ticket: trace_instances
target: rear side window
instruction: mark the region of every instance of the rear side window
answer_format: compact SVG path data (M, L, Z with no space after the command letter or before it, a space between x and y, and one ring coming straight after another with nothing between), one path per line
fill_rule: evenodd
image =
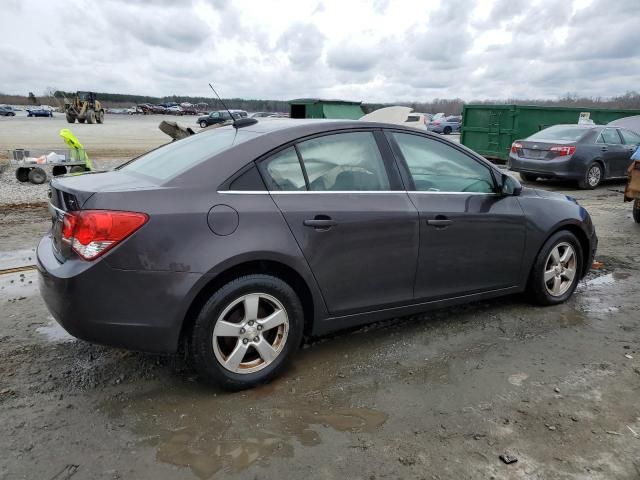
M200 133L168 144L150 152L120 167L120 170L144 175L162 182L170 180L219 153L233 146L255 137L255 133L232 128L227 128Z
M351 132L327 135L302 142L297 145L309 180L309 190L316 191L371 191L390 190L389 180L382 157L372 132Z
M581 127L567 126L552 126L534 134L527 138L527 140L534 141L577 141L589 130Z
M601 133L600 137L601 141L597 143L614 144L620 144L622 143L619 135L616 129L606 128Z
M301 165L294 147L290 147L270 157L263 165L263 168L266 173L266 179L270 190L283 191L306 191L306 184Z
M637 134L628 130L621 129L620 132L624 140L625 144L630 145L636 145L640 144L640 135Z

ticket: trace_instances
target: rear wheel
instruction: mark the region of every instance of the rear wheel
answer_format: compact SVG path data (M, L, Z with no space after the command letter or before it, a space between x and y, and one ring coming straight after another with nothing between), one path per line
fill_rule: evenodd
M31 183L36 184L41 184L45 182L47 178L46 172L41 168L39 167L35 167L29 171L28 178Z
M96 114L94 110L88 110L86 114L86 122L89 124L95 124L96 122Z
M452 128L448 126L446 126L443 131L443 132L445 135L449 135L452 131Z
M195 323L191 337L190 355L194 365L203 379L227 389L236 390L247 388L269 381L282 371L301 342L304 322L302 305L294 290L286 283L278 278L266 275L256 274L241 277L228 283L216 292L203 307Z
M583 266L583 258L581 246L575 235L568 231L563 230L552 235L545 243L537 256L531 272L528 288L534 302L543 305L552 305L564 302L572 295L578 283Z
M17 168L15 174L18 181L23 183L29 181L29 168L22 167L18 167L20 168Z
M640 223L640 199L636 199L634 202L632 211L635 222Z
M52 168L52 174L53 176L57 176L66 174L66 167L61 165L57 165Z
M74 123L76 119L76 116L72 114L68 113L66 113L66 119L68 123Z
M597 187L601 182L603 178L603 170L601 165L597 162L593 162L588 168L583 178L578 183L579 187L583 189L593 189Z
M99 111L98 111L96 116L96 120L98 124L102 124L104 121L104 112L105 111L101 110Z
M519 174L522 180L527 181L525 182L530 182L532 183L536 181L538 177L538 175L534 174L524 173L520 172Z

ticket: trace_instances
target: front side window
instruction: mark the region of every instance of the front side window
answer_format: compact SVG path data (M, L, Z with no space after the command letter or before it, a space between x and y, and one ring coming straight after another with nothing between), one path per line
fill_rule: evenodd
M640 135L637 134L628 130L621 129L620 132L624 140L625 144L630 145L639 145L640 143Z
M210 115L211 118L219 118L220 116L219 112L212 112Z
M306 191L306 185L301 165L294 147L290 147L270 157L267 161L263 163L263 170L270 190L285 191Z
M352 132L327 135L302 142L297 145L309 180L309 190L316 191L373 191L390 190L389 180L382 157L372 132Z
M469 192L494 193L494 182L489 168L460 151L441 142L417 135L393 132L392 134L405 160L414 184L416 191L445 192Z

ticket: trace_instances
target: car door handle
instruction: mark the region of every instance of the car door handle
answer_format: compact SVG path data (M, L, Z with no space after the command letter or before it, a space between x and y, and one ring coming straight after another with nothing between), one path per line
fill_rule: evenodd
M307 219L303 221L303 226L311 227L317 229L328 229L338 224L336 221L330 218L322 216L317 216L313 219Z
M602 146L604 147L601 147L601 151L607 151L607 147L606 146Z
M427 220L427 224L434 227L439 228L445 228L453 224L453 221L446 218L435 218L437 219Z

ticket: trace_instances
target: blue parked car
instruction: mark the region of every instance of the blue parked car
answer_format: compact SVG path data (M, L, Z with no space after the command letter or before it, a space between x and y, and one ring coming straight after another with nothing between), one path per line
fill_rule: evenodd
M53 117L53 112L50 110L42 108L34 108L32 109L27 109L28 115L26 116L31 117Z
M460 132L462 120L462 116L450 116L441 118L431 121L428 126L428 130L437 133L442 133L446 135L455 132Z

